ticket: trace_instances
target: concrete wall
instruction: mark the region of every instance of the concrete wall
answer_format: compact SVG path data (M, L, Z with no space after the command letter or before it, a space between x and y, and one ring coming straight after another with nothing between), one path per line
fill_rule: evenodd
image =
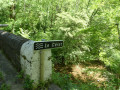
M13 34L6 32L2 30L0 30L0 49L2 49L7 57L16 68L19 72L21 70L20 57L20 51L22 44L26 42L27 41L29 40L27 39L26 39L20 36L17 36Z
M37 85L41 79L41 81L45 81L49 79L50 79L52 72L52 64L51 60L49 60L50 55L51 57L51 49L41 50L34 50L34 45L35 41L29 40L20 36L17 36L13 34L0 30L0 49L2 49L7 57L8 57L11 62L17 69L18 71L23 70L25 75L29 75L31 80L34 80L34 85Z

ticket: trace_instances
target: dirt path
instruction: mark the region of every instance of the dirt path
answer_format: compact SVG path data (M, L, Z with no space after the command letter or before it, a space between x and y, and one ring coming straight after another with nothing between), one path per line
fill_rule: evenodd
M88 64L82 63L81 63L77 65L71 65L67 66L69 65L65 66L57 65L55 67L55 71L58 72L65 74L69 74L73 77L71 78L74 82L75 80L75 84L77 81L80 81L84 83L89 83L93 84L99 88L100 87L105 87L112 86L110 85L114 82L112 82L112 78L111 77L115 78L115 75L112 73L108 71L107 70L106 68L102 63L98 62L93 62L91 63L86 63Z

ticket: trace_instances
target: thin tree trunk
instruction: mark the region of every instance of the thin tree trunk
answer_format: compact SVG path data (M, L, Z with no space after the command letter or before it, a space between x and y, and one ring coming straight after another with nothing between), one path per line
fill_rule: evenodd
M10 13L11 11L10 16L10 18L15 20L16 18L15 8L15 4L13 4L10 8Z
M87 10L90 4L91 0L89 0L87 6Z
M79 0L76 0L76 11L78 11L79 7Z
M10 19L13 19L15 22L16 18L16 11L15 13L16 6L15 2L17 1L14 0L13 2L14 4L10 6ZM12 29L12 33L14 33L14 24L13 22Z
M89 19L88 25L90 25L94 17L97 13L99 9L100 8L98 8L94 10L91 15Z
M119 42L119 50L120 48L120 35L119 24L117 22L116 26L117 25L118 36Z
M24 1L24 12L26 7L25 6L25 0Z

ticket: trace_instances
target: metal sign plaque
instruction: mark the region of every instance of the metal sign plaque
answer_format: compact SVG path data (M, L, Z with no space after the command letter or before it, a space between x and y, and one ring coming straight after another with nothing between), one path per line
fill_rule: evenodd
M38 50L45 49L56 48L64 46L63 45L63 40L55 40L53 41L45 41L35 42L34 45L34 50Z

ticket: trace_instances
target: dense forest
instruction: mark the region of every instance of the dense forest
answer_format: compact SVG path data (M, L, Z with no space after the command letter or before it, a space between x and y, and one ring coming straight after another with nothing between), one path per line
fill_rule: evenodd
M36 41L41 41L41 39L52 40L63 40L65 45L61 48L55 49L52 50L52 55L51 59L53 62L53 71L52 82L58 85L64 90L120 90L120 0L0 0L0 24L8 24L8 26L3 29L14 34L23 36L24 37ZM75 69L74 73L68 69ZM75 73L78 70L77 74Z

